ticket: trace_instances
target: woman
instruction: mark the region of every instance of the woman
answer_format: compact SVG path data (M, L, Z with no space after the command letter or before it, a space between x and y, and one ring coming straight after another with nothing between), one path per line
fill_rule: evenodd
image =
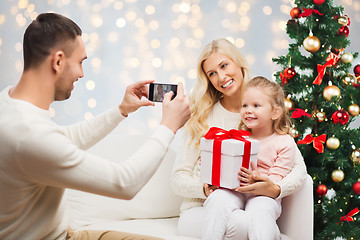
M180 235L200 238L204 211L203 204L208 195L214 190L207 185L200 182L200 154L199 143L200 139L207 132L210 127L219 127L227 130L232 129L237 129L241 120L240 111L242 106L241 102L243 87L250 79L250 71L246 60L235 46L227 40L221 38L212 42L205 47L199 57L197 69L198 73L198 79L191 94L192 116L183 129L183 146L180 150L174 166L172 177L172 185L175 193L185 198L181 206L181 211L178 228ZM247 186L237 188L238 192L248 193L280 199L295 192L304 182L306 177L306 168L300 152L296 146L295 165L291 172L281 181L275 184L265 177L258 176L257 182ZM244 211L239 210L233 212L230 218L225 235L225 239L247 239L248 220Z

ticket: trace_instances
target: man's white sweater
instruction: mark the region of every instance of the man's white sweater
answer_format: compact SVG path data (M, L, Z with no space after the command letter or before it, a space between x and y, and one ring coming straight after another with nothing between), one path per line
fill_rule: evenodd
M10 98L8 94L10 88L7 88L0 93L0 239L65 239L68 226L66 211L66 200L63 196L65 188L70 188L122 199L130 199L143 187L157 169L174 135L172 131L164 126L160 126L146 143L128 160L118 164L90 154L85 150L99 141L115 128L124 118L117 107L99 116L83 122L66 127L59 126L51 121L48 111L37 107L27 102Z

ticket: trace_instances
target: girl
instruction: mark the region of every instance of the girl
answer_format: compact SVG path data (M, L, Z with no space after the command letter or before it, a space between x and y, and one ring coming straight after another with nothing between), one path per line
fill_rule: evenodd
M199 57L197 66L198 78L191 94L191 101L192 115L182 131L182 149L179 150L172 175L172 185L174 192L184 198L181 208L178 230L179 235L200 238L204 215L203 203L212 190L207 184L203 185L200 181L199 160L200 153L199 144L200 138L204 136L210 127L215 126L226 130L237 128L241 120L240 111L242 106L241 99L243 87L250 79L250 71L247 61L235 46L228 40L220 38L206 45ZM275 185L268 177L258 176L257 182L237 188L240 192L266 196L279 199L293 193L304 183L307 174L305 165L300 152L296 146L295 166L289 175ZM227 239L248 240L248 220L244 210L232 211L225 234Z
M295 153L295 147L293 138L288 133L290 126L290 119L286 111L284 104L284 93L279 85L262 77L255 77L247 84L242 101L242 108L240 112L242 123L241 121L240 127L251 132L251 137L260 141L260 147L258 155L257 168L258 174L266 176L274 182L277 183L289 173L294 165ZM245 194L226 189L218 189L209 195L204 205L205 209L205 222L203 230L203 239L223 239L226 231L226 227L232 212L238 209L244 210L247 214L249 223L248 236L250 240L254 239L269 240L280 239L279 233L277 229L276 221L281 212L281 207L280 200L264 196L255 196L251 194ZM255 182L253 175L249 170L242 168L240 179L243 184L247 185Z

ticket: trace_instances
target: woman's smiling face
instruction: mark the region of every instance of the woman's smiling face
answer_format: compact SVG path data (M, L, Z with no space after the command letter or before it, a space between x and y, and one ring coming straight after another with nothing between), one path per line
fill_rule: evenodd
M224 97L230 97L235 94L238 94L241 89L242 84L243 80L243 76L242 69L232 60L228 57L219 53L213 52L203 63L203 70L206 75L212 84L218 91L222 93Z

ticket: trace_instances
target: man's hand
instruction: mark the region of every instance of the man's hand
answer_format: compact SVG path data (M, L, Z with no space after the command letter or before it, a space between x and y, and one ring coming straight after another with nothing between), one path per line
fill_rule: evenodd
M124 97L121 104L119 105L119 109L122 115L126 117L131 113L135 111L139 108L143 106L154 106L155 104L147 99L148 95L148 88L147 84L154 82L154 80L146 80L144 81L140 81L136 83L129 85L126 89ZM144 98L141 97L146 97L146 99Z
M180 128L184 125L191 116L190 103L189 97L185 95L184 90L182 83L179 83L177 89L177 95L172 101L171 98L174 94L172 91L167 93L164 95L162 111L162 119L160 124L167 127L175 133Z

